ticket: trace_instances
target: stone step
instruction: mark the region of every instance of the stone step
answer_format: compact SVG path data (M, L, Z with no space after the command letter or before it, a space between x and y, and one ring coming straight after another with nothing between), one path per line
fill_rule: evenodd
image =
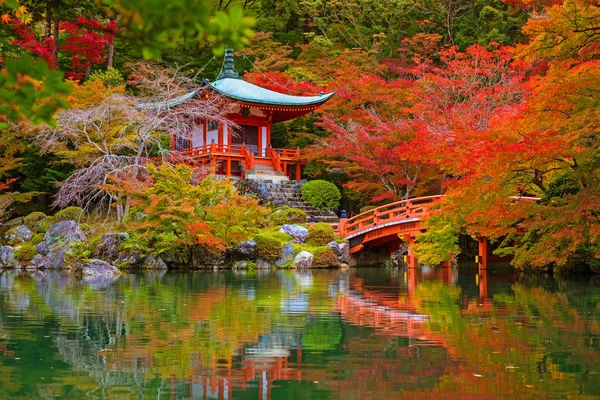
M280 176L276 175L266 174L254 173L256 174L249 174L247 178L251 180L268 182L285 181L289 180L290 179L286 176Z

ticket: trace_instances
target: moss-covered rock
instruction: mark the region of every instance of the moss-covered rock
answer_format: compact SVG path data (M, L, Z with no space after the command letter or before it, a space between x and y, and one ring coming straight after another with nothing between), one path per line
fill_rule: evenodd
M79 220L84 214L83 208L72 206L59 211L54 215L55 221L60 222L58 221L73 220Z
M42 219L38 225L36 232L44 234L48 231L49 227L53 225L56 221L55 217L51 216L48 216L43 219Z
M280 240L271 234L263 233L255 236L253 240L256 242L256 252L257 258L267 261L274 261L282 257L282 245Z
M23 224L33 232L37 232L39 227L44 219L48 216L42 212L33 212L23 218Z
M35 246L32 242L26 242L21 245L21 247L15 251L15 258L21 262L28 262L32 260L38 253Z
M333 228L330 224L324 223L316 223L308 227L307 244L314 246L324 246L328 243L335 240L335 234Z
M30 241L33 235L31 230L24 225L21 225L14 227L7 231L4 237L9 245L17 245L24 242Z
M313 266L318 267L330 267L339 265L339 261L336 255L330 247L326 246L322 246L317 248L313 251L314 260L313 258Z

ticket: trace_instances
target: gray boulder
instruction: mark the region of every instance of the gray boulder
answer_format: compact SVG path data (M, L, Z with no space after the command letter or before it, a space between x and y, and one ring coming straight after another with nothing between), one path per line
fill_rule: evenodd
M257 259L256 262L256 268L259 269L271 269L272 267L272 263L268 261L266 261L262 259Z
M49 258L47 255L38 254L36 255L35 255L31 262L31 265L36 268L47 268L47 266Z
M11 267L15 266L15 259L14 255L16 251L17 250L13 247L9 246L1 246L0 249L0 268L5 267Z
M338 244L337 242L333 241L327 244L328 247L330 247L340 262L346 264L348 263L350 254L349 253L349 245L348 243L344 243Z
M338 243L334 241L327 243L326 245L331 248L335 255L339 257L341 254L341 252Z
M82 272L84 276L89 277L109 277L120 276L121 272L115 267L104 261L97 259L93 259L87 264L83 267Z
M73 243L86 241L85 235L81 230L76 222L72 220L65 220L54 224L49 227L42 242L35 246L38 253L43 257L36 257L33 261L33 265L50 269L71 269L71 266L66 264L65 259L65 253L69 251Z
M5 238L9 243L20 242L25 242L31 240L33 234L31 230L24 225L20 225L11 229L5 234Z
M348 264L350 259L350 248L349 243L342 243L337 245L339 249L341 254L339 256L338 254L338 259L341 263Z
M159 257L155 257L154 255L150 254L143 259L142 264L143 268L148 269L159 270L163 270L167 269L167 266L165 262Z
M72 220L65 220L51 225L45 235L44 239L36 248L41 254L45 253L42 251L52 252L58 248L64 248L69 246L73 243L86 240L85 234L81 230L76 222ZM43 246L39 246L43 243Z
M302 251L294 258L293 267L294 267L298 269L304 269L311 268L312 266L313 258L314 258L313 254L307 251Z
M129 238L129 234L122 232L118 232L116 233L108 233L104 234L100 243L96 249L95 248L94 254L97 258L107 260L111 263L115 263L117 261L121 258L123 253L122 246L125 240Z
M235 246L233 250L232 255L233 260L254 260L256 257L256 242L253 240L249 240L240 243Z
M208 249L203 246L198 245L194 247L191 256L191 262L189 262L190 267L200 269L204 269L210 267L217 268L225 266L227 263L227 255L225 251L214 248L212 249ZM174 267L184 266L184 261L180 261L177 265L168 264L169 268Z
M308 234L308 229L300 225L294 224L284 224L279 231L287 234L292 237L292 242L301 244L305 242Z
M279 259L275 261L275 265L278 267L282 267L289 261L293 260L296 253L294 247L289 243L286 244L282 246L282 255Z
M72 268L66 264L65 259L65 253L70 249L66 248L58 248L53 252L49 253L47 256L47 260L45 264L45 268L50 269L68 269Z

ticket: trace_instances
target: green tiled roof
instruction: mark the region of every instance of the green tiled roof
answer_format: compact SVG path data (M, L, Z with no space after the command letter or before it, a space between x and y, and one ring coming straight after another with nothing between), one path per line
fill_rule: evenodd
M211 83L206 81L205 85L207 85L213 90L225 97L240 101L254 104L267 105L292 106L304 106L319 105L325 102L333 96L336 92L314 96L296 96L279 93L236 78L224 78ZM198 93L199 89L174 98L167 102L139 103L136 107L152 110L159 110L165 108L171 108L184 103L190 100Z
M240 79L228 78L224 78L208 84L213 90L226 97L236 100L255 104L289 106L303 106L318 105L323 103L333 96L336 92L314 96L296 96L279 93L253 84Z

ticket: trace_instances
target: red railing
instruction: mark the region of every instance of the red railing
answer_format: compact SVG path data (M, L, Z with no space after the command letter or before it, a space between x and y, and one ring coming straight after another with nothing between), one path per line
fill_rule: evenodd
M242 146L241 148L241 152L244 157L244 159L243 164L246 171L250 171L254 169L254 155L252 151L247 147L246 146Z
M289 149L277 149L273 148L274 152L279 154L280 158L293 159L298 158L300 155L300 150L298 149L293 149L295 150Z
M212 143L211 144L195 147L180 152L184 155L190 157L196 157L211 154L240 155L242 155L242 147L246 147L241 145L228 145Z
M271 159L275 172L279 172L278 173L282 171L281 158L279 151L276 149L269 147L267 150L267 157Z
M338 229L339 236L345 237L375 228L377 226L414 218L421 218L428 215L430 206L437 200L443 197L443 195L437 195L435 196L429 196L405 200L385 205L368 211L346 220L341 219Z

